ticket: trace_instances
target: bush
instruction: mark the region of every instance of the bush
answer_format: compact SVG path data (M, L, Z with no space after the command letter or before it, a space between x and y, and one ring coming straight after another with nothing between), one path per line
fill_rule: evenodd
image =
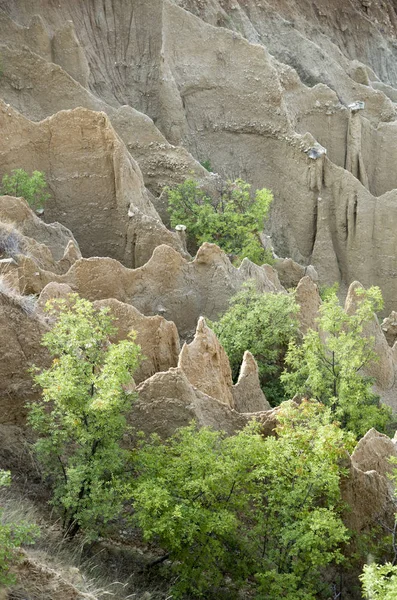
M32 209L36 211L44 208L46 202L50 196L47 190L47 185L44 173L34 170L31 176L25 171L22 169L15 169L11 171L11 175L6 174L3 176L1 193L4 195L9 195L24 198Z
M244 285L241 291L231 299L229 308L219 321L211 324L229 358L234 381L237 380L244 353L248 349L257 360L261 386L267 398L272 405L276 405L285 399L284 390L279 380L284 364L283 359L289 343L292 339L296 339L298 332L298 324L296 316L298 308L292 295L257 292L254 282Z
M228 599L239 590L255 592L258 599L271 600L278 598L309 600L327 597L328 587L323 581L321 570L331 563L342 561L340 545L349 538L340 516L341 505L339 485L341 474L340 459L351 446L352 437L330 421L330 412L316 402L303 402L299 407L289 402L282 405L275 437L263 439L257 426L253 424L231 438L205 428L198 431L193 425L182 429L164 444L153 435L151 442L144 442L136 454L137 479L134 493L136 518L143 531L145 539L158 542L171 560L177 577L172 593L176 599L186 593L208 598L219 598L220 590L228 582Z
M81 527L95 535L105 523L119 514L123 502L124 472L128 454L120 445L127 426L125 415L130 409L133 397L125 388L131 381L131 375L139 363L140 349L131 338L112 345L108 339L115 331L107 308L96 310L91 303L73 294L66 299L51 301L47 306L49 313L57 319L51 331L43 336L43 344L54 358L51 367L35 375L35 382L43 389L41 401L30 405L29 422L39 435L35 448L44 472L50 477L54 489L53 504L62 511L64 528L69 536L74 536Z
M0 585L10 585L16 580L10 571L11 566L17 559L17 549L23 544L32 544L40 532L36 526L25 522L19 523L4 523L2 511L0 506ZM5 471L0 470L0 487L10 485L10 473Z
M264 249L260 239L273 197L270 191L265 189L257 190L254 199L250 195L251 185L238 178L235 182L228 182L226 188L217 200L211 200L198 186L194 180L187 180L182 184L173 189L167 188L171 227L181 224L186 225L189 245L196 247L205 242L215 243L227 253L235 256L241 261L245 256L258 265L272 260L271 253Z
M365 434L372 426L383 431L390 419L391 412L389 408L379 404L379 397L372 392L373 379L363 375L362 369L378 358L374 350L374 339L363 336L364 326L372 321L374 312L381 307L382 299L379 288L373 287L368 290L356 290L363 296L355 314L349 316L340 305L335 290L329 292L320 308L320 316L318 320L319 331L308 330L300 346L292 339L285 360L288 369L281 377L287 393L291 395L300 394L317 399L330 407L334 415L341 423L343 427L352 431L359 437Z

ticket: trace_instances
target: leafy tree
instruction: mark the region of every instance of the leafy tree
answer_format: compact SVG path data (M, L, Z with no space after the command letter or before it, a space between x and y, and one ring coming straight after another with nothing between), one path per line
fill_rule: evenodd
M241 260L246 257L259 265L272 260L270 253L264 250L260 237L273 197L270 191L266 189L257 190L254 198L251 197L251 185L238 178L235 182L228 182L225 189L216 200L209 198L194 180L187 180L173 189L167 188L171 226L182 224L187 227L188 240L194 247L206 242L216 243L228 254L235 255Z
M115 331L107 308L97 309L88 301L73 294L66 299L56 300L47 304L47 311L57 319L52 330L43 336L43 344L54 358L51 367L34 376L35 381L43 389L41 401L30 405L29 422L39 435L35 448L44 471L52 480L54 492L53 504L62 511L64 529L73 537L81 527L94 533L107 521L119 513L123 499L124 473L128 453L119 445L127 427L125 414L129 411L134 395L129 393L126 387L131 382L131 375L139 363L140 347L133 342L133 338L113 344L108 340Z
M365 326L372 321L374 311L380 309L382 302L381 292L376 286L366 290L355 290L362 296L355 314L348 315L340 305L335 292L330 292L322 304L318 321L318 331L309 330L300 346L292 339L285 360L288 369L281 377L287 393L291 395L298 393L317 399L330 407L335 417L340 421L342 426L352 431L358 436L364 435L372 426L382 431L390 419L391 410L387 407L379 405L379 397L372 392L373 380L363 374L363 368L378 358L374 350L374 338L363 335Z
M38 210L43 209L46 202L49 199L50 195L47 191L47 185L44 173L39 171L33 171L31 177L27 172L22 169L15 169L11 171L11 175L6 174L3 176L1 193L5 195L20 196L25 198L29 205L34 210Z
M244 353L247 349L253 354L258 363L261 385L269 401L274 405L279 404L284 399L284 391L279 381L283 366L283 359L289 343L292 339L296 339L298 332L298 324L296 316L298 308L292 295L265 293L258 292L254 283L249 281L230 301L230 307L219 321L211 324L229 358L234 380L237 380Z
M32 544L39 533L37 526L25 522L17 523L9 523L3 522L3 512L0 506L0 585L8 585L14 583L15 579L10 570L11 566L17 559L16 550L23 544ZM0 470L0 487L2 487L10 485L11 477L9 472Z
M348 539L348 533L340 517L341 508L339 483L342 472L339 461L351 444L352 437L330 421L330 411L316 402L304 401L300 406L288 401L281 406L276 436L263 439L256 423L231 438L208 429L196 430L194 425L180 430L164 444L154 435L150 442L143 442L136 454L137 479L134 491L135 516L147 540L155 540L163 547L177 574L172 597L179 597L187 592L209 598L212 592L219 599L220 587L229 581L228 597L242 589L249 590L262 600L285 598L289 600L312 600L323 597L330 590L322 583L321 570L332 562L343 560L339 545Z

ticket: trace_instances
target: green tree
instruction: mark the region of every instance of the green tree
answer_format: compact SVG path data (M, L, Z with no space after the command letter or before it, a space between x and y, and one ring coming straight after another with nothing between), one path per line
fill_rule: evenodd
M0 585L8 585L14 583L15 578L10 571L12 564L14 564L18 558L17 553L17 549L23 544L32 544L40 532L37 526L25 522L17 523L12 522L8 523L3 521L3 511L0 505ZM0 487L9 486L11 482L11 477L9 472L0 470Z
M279 380L284 364L283 359L290 341L296 339L298 334L298 324L296 316L298 308L292 295L267 293L258 292L254 283L250 282L243 286L242 290L231 299L228 311L221 317L219 321L211 324L229 358L234 381L237 380L244 353L247 349L253 354L258 364L261 385L271 405L276 405L285 399L284 390Z
M4 195L10 195L18 197L23 197L28 203L31 208L36 211L44 208L45 203L49 199L50 195L47 191L48 189L44 173L39 171L33 171L30 176L24 169L13 169L10 175L7 174L3 175L1 193Z
M205 428L197 431L194 425L182 429L164 444L154 436L150 442L143 442L135 457L137 474L134 496L135 517L143 530L145 539L157 541L172 561L177 577L173 592L175 598L187 592L203 597L219 597L221 588L229 580L228 597L242 589L250 590L259 599L315 600L330 591L322 581L321 570L331 563L342 560L340 545L348 539L348 533L340 517L341 506L339 485L341 474L340 459L351 446L352 437L330 421L330 411L318 403L307 401L298 406L291 402L284 403L280 409L276 436L263 439L256 423L231 438Z
M81 527L94 533L105 523L120 512L123 499L124 478L123 474L128 457L127 453L121 446L121 441L127 427L126 415L135 396L127 391L131 376L139 363L140 347L134 343L133 338L114 344L110 343L110 336L116 332L107 308L96 309L89 301L79 298L76 294L48 303L47 310L56 320L52 330L43 336L43 344L54 358L50 367L35 375L35 382L43 389L41 401L30 404L29 423L39 435L35 448L44 471L51 479L54 491L53 504L62 511L64 529L73 537Z
M378 358L374 350L374 339L370 336L363 335L365 327L372 321L375 311L380 309L382 302L381 292L376 286L366 290L355 290L362 297L355 313L349 316L340 305L336 293L331 291L322 304L318 321L318 331L310 330L305 336L301 345L292 339L285 360L288 369L281 377L287 393L292 396L298 393L318 400L330 407L335 417L340 421L342 426L352 431L358 436L362 436L372 427L383 430L390 419L391 412L388 407L380 405L379 398L372 391L373 380L363 374L363 369Z
M205 242L215 243L227 253L236 256L240 261L245 257L258 264L271 261L272 257L270 253L264 249L260 239L273 197L270 191L266 189L256 190L255 197L251 197L251 185L238 178L235 182L228 182L225 189L216 200L207 196L194 180L187 180L173 189L167 188L171 226L182 224L187 227L188 241L195 248Z

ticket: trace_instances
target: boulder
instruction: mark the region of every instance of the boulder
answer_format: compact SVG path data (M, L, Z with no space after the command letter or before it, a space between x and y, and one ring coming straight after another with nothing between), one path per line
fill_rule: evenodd
M397 311L392 311L388 317L384 319L381 325L381 328L390 347L392 347L397 339Z
M240 413L252 413L271 410L271 407L264 394L260 386L259 380L258 365L253 355L248 350L244 354L238 380L232 389L235 410Z

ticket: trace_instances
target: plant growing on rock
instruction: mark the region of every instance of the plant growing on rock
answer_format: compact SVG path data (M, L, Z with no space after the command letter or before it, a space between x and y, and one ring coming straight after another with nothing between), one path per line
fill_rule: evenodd
M218 322L210 324L218 337L228 356L232 370L233 380L237 380L244 353L247 349L253 354L258 364L259 374L262 388L272 405L276 405L286 398L279 380L283 367L283 359L290 340L296 340L298 333L298 324L296 316L298 308L292 295L267 293L258 292L254 283L249 281L230 301L230 307Z
M43 344L54 358L51 366L34 376L35 382L43 389L41 400L30 405L29 422L39 436L35 449L45 474L49 476L53 487L53 504L62 512L64 528L69 536L74 536L81 527L93 533L98 532L105 522L119 514L123 500L124 472L128 454L121 446L121 441L127 427L126 416L134 397L127 388L133 373L139 363L140 347L131 339L114 344L110 343L110 337L115 331L107 307L97 310L90 302L70 294L67 299L55 300L47 305L48 313L56 318L53 328L43 336Z
M298 393L308 397L315 398L330 407L334 416L338 419L343 427L352 431L358 436L364 435L372 426L383 431L390 418L391 412L389 408L380 404L379 399L372 391L373 380L363 374L363 369L378 357L374 351L374 338L363 335L365 326L373 319L374 311L379 310L382 304L381 292L376 286L366 290L355 290L362 297L355 314L348 315L339 303L335 290L331 291L322 304L318 321L318 331L309 330L300 346L292 339L285 360L287 369L281 377L287 393L292 396Z
M12 565L18 559L17 552L18 548L23 544L32 544L40 532L37 526L25 522L17 523L7 523L3 521L3 512L0 505L0 585L8 585L14 583L15 578L10 571ZM11 481L10 473L7 471L0 470L0 487L9 486Z
M196 430L195 426L183 428L164 444L154 436L150 442L144 442L135 455L137 478L134 492L136 517L146 539L157 541L163 547L177 574L173 598L188 593L203 597L218 597L223 586L229 579L229 594L244 589L262 600L279 598L313 600L328 590L321 577L321 569L343 558L339 546L349 538L340 516L341 509L339 483L342 472L340 459L351 445L352 437L330 421L330 411L316 402L305 401L299 406L291 402L283 403L278 416L277 436L263 439L257 425L252 424L232 438L208 429Z
M271 252L265 250L261 242L260 235L264 227L273 197L270 191L266 189L257 190L254 197L251 196L251 186L242 180L238 179L233 182L228 182L226 187L217 199L210 199L194 180L188 180L172 189L167 188L171 226L182 224L187 227L188 242L195 248L205 242L215 243L227 253L235 256L241 261L245 256L258 265L272 260Z
M23 169L13 169L10 175L5 174L2 179L2 183L1 194L8 195L24 198L32 209L36 211L43 209L46 202L50 196L44 173L36 170L30 175Z

